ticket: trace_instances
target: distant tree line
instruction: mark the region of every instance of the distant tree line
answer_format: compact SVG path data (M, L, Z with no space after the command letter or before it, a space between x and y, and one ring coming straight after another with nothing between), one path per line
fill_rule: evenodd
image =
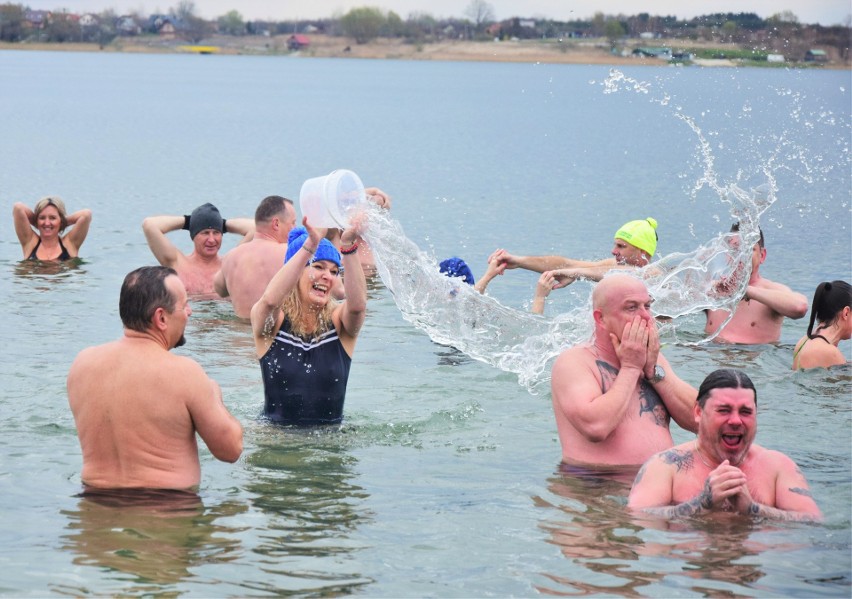
M464 11L464 17L438 19L425 12L412 13L404 20L395 12L367 6L352 9L346 13L327 19L288 21L245 20L237 10L232 10L210 22L197 16L195 5L191 0L182 0L165 15L118 15L112 10L103 11L86 20L60 9L36 26L26 17L33 11L21 4L0 3L0 40L14 42L30 39L53 42L83 41L104 44L119 36L161 34L164 21L168 21L176 36L196 43L214 33L234 36L251 35L287 35L295 33L321 33L352 38L357 43L366 43L378 38L398 39L419 44L450 39L478 40L515 39L607 38L613 44L626 39L644 37L680 39L690 43L721 42L739 44L790 55L804 53L809 47L820 46L836 48L840 59L849 60L850 22L830 27L802 24L792 12L784 11L764 19L753 13L716 13L680 20L673 16L660 16L643 13L630 16L595 13L591 19L566 21L515 17L497 22L491 5L485 0L471 0Z

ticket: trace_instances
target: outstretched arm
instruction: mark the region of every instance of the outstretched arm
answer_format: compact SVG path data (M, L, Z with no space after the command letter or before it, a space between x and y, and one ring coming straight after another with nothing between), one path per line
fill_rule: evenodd
M595 262L576 260L555 255L545 256L519 256L511 254L503 249L498 249L489 256L489 262L496 260L500 265L504 265L504 269L510 269L521 268L541 273L546 271L555 270L562 268L576 268L585 267L602 266L609 262L615 264L614 258Z
M179 230L184 227L185 216L174 216L164 215L144 218L142 226L148 245L155 257L161 265L174 268L178 260L180 253L176 246L166 237L166 233Z

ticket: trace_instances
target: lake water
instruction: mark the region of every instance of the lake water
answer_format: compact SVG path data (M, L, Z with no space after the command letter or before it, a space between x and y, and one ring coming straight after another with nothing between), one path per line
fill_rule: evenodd
M642 67L614 71L596 66L368 61L256 57L48 53L0 52L0 194L7 216L0 220L0 292L7 318L0 371L0 596L162 595L169 596L359 595L381 597L592 595L621 596L848 596L852 579L850 368L794 373L789 370L793 343L805 332L806 320L786 322L778 345L731 348L703 342L701 315L678 317L663 350L681 377L695 385L718 366L748 370L760 391L758 443L791 455L804 471L826 519L821 525L713 521L652 526L626 513L627 482L570 478L557 472L560 450L550 403L548 370L500 368L487 338L474 341L478 361L440 342L454 339L438 312L404 316L385 282L371 282L368 316L354 357L342 430L320 432L279 429L258 420L264 395L249 329L221 302L196 302L181 353L195 358L222 387L226 404L245 427L245 452L236 465L218 463L203 449L201 503L109 505L79 498L81 455L65 391L65 373L78 350L121 335L117 306L121 280L130 269L153 262L140 228L145 215L183 214L210 200L228 217L251 216L260 198L275 193L296 198L303 180L347 167L395 198L391 216L419 255L409 265L393 263L397 274L455 254L467 259L478 276L493 249L590 258L607 256L615 228L627 221L653 215L659 222L659 255L691 251L728 228L733 217L724 192L772 182L776 200L760 216L769 254L761 273L810 297L819 281L852 278L850 140L850 72ZM48 193L62 196L71 210L90 207L95 215L80 267L48 271L23 264L9 213L15 200L31 204ZM493 282L483 317L523 324L537 275L516 271ZM554 293L538 326L585 309L591 286L582 282ZM400 302L408 291L404 278L393 285ZM188 253L188 235L171 236ZM690 438L673 424L676 442Z

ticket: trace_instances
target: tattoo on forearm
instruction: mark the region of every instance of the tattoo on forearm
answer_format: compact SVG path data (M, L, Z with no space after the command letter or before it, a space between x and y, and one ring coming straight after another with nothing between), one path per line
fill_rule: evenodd
M812 498L812 494L810 490L806 488L792 487L788 489L790 492Z
M709 510L712 506L712 495L708 479L700 494L685 502L672 506L656 508L645 508L645 512L655 515L667 518L679 518L692 516L703 510Z

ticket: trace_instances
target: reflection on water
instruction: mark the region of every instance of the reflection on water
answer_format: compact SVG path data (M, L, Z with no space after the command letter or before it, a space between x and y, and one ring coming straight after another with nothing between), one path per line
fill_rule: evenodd
M87 492L81 495L76 509L61 512L68 519L62 547L74 553L73 563L82 566L93 566L102 570L101 576L111 580L112 593L133 594L173 591L174 585L193 577L192 568L211 563L225 564L237 558L240 543L224 536L228 529L217 523L220 519L245 511L245 506L238 503L226 503L206 508L197 494L184 492L133 489L122 491ZM78 595L88 593L86 588L75 588L65 585L53 585L53 591Z
M45 286L37 284L32 288L43 291L48 291L55 288L49 285L65 280L70 280L74 277L86 275L85 263L80 257L65 261L22 260L15 264L14 271L15 276L28 281L31 287L33 282L41 283Z
M670 521L636 516L625 508L631 482L627 473L615 476L579 476L561 473L547 480L551 498L534 497L535 506L550 510L540 526L549 533L550 540L571 563L569 577L559 572L545 572L541 575L550 582L535 587L543 594L566 596L586 595L653 596L670 595L675 588L705 596L749 596L760 592L761 588L785 588L814 590L814 582L824 586L828 592L837 591L848 581L848 576L802 584L802 573L810 567L807 562L815 559L811 536L812 524L760 522L734 514L719 513L688 520ZM778 583L778 576L788 576L791 581Z
M353 532L369 517L361 505L369 496L361 487L353 483L355 459L343 444L339 427L300 429L271 425L259 440L258 449L247 458L247 466L254 474L246 490L255 496L250 501L268 516L256 547L258 567L275 576L274 587L258 583L258 588L270 593L293 592L331 594L350 594L373 582L362 574L357 554L363 547L353 539Z

